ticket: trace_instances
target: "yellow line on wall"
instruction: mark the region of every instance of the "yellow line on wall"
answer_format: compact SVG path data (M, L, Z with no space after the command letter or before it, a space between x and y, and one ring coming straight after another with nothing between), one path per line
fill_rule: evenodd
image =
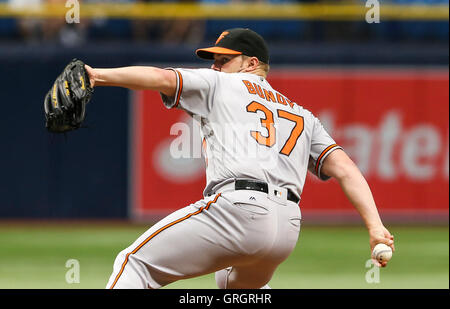
M112 4L104 3L94 4L80 3L80 18L112 18L135 19L255 19L303 20L348 21L365 20L365 15L370 8L365 8L364 3L358 4L259 4L255 3L249 4L205 4L143 3L116 3ZM380 21L387 20L432 20L449 21L449 5L404 5L380 4ZM0 18L27 18L31 17L38 18L65 18L67 12L73 10L73 6L66 8L64 4L21 7L13 7L8 4L0 3Z

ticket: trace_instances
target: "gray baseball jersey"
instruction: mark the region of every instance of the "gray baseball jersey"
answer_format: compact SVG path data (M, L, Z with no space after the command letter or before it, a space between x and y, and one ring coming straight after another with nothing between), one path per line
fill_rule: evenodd
M311 113L271 87L267 80L257 75L246 73L225 73L207 69L173 69L177 77L176 95L172 98L161 95L166 107L183 109L200 121L206 166L207 183L204 192L204 198L171 214L157 223L117 256L107 288L157 288L178 280L215 272L218 286L222 288L260 288L268 283L277 266L289 256L298 239L301 216L299 206L279 193L289 190L300 198L308 170L323 180L329 178L321 172L322 162L332 151L340 148L325 130L318 119ZM269 183L269 193L248 190L234 190L235 179L251 179Z
M328 177L321 174L322 162L331 151L340 148L324 129L321 123L312 113L293 102L270 86L265 78L247 73L223 73L208 69L177 69L178 87L175 99L163 96L163 102L169 108L178 107L201 117L201 127L207 165L206 171L207 184L203 194L207 195L223 182L235 178L250 178L262 180L292 190L300 197L308 169L324 180Z

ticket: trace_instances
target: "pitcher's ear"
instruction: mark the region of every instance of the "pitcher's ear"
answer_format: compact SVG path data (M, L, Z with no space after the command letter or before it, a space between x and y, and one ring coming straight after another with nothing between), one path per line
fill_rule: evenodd
M254 68L252 69L256 69L259 65L259 59L256 57L250 57L249 62L249 67Z

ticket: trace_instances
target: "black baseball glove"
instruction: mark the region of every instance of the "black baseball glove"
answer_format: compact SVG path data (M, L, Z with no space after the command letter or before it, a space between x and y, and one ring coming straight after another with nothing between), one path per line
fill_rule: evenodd
M58 76L52 87L44 98L45 124L48 131L56 133L62 133L80 128L85 118L86 105L90 100L93 90L90 84L90 79L82 61L74 59L65 67L63 72Z

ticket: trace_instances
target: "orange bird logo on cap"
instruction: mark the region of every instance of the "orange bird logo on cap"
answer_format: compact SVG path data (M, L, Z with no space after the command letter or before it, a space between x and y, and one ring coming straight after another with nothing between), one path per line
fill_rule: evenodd
M216 45L227 35L230 33L227 31L226 31L222 32L222 33L216 41L215 44Z

